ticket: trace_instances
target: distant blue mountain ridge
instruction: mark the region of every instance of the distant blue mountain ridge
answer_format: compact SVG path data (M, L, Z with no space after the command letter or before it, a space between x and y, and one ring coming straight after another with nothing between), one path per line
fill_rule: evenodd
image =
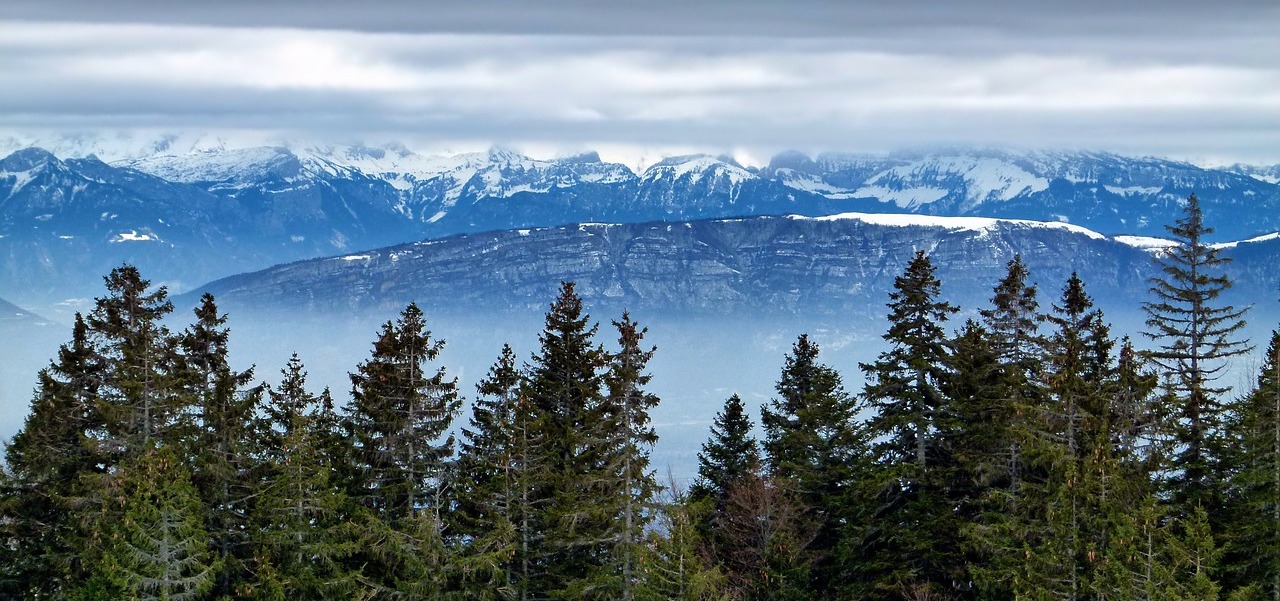
M744 167L730 158L707 155L671 156L637 173L627 166L602 161L595 152L542 161L505 149L443 157L424 157L399 146L205 148L184 153L160 144L153 151L105 161L81 148L59 147L60 156L36 147L22 148L0 160L0 287L6 298L33 308L95 293L108 269L125 261L137 264L149 277L183 291L217 278L288 262L453 235L585 223L641 224L776 215L820 216L850 213L1017 219L1071 224L1110 236L1160 237L1190 194L1199 196L1215 242L1244 240L1280 230L1280 167L1207 168L1161 158L1136 158L1096 152L1060 152L959 148L873 155L781 153L762 168Z

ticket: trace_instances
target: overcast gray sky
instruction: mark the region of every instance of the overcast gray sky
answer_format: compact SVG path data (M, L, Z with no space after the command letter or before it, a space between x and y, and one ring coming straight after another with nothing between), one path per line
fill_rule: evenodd
M623 153L673 149L723 150L763 158L781 149L881 151L910 146L968 144L1091 149L1172 156L1205 162L1280 163L1280 1L1080 1L1051 6L1027 1L815 2L651 0L641 3L590 1L334 2L220 0L206 3L79 0L8 0L0 6L0 127L17 130L85 131L135 129L276 131L320 139L404 140L412 146L451 147L499 143L551 152L596 147Z

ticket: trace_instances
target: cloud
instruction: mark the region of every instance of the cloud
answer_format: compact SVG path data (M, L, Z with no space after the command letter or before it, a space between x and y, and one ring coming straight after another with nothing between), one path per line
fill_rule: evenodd
M880 4L847 37L830 37L822 24L805 31L794 17L779 16L782 35L759 36L739 22L740 35L605 35L616 25L597 9L585 9L567 35L514 31L520 11L498 17L484 32L442 31L412 26L420 18L403 13L410 26L381 28L355 18L356 27L315 29L299 26L299 19L263 19L292 27L245 27L234 2L221 4L226 14L193 9L174 23L145 19L0 21L0 120L16 127L55 129L134 128L271 129L320 135L482 140L547 146L617 145L740 148L759 155L786 148L882 150L908 145L973 143L1041 147L1083 147L1132 152L1277 161L1280 144L1280 69L1257 56L1254 23L1226 9L1203 29L1238 34L1221 40L1208 35L1168 40L1169 34L1155 30L1170 18L1138 23L1127 13L1108 13L1121 23L1108 30L1092 17L1046 24L1022 9L971 14L895 12ZM750 23L765 24L773 3L753 5L761 11ZM332 26L346 14L320 13ZM1235 11L1253 17L1263 8ZM982 26L983 14L1000 18ZM450 17L462 24L466 10ZM848 15L835 9L836 22Z

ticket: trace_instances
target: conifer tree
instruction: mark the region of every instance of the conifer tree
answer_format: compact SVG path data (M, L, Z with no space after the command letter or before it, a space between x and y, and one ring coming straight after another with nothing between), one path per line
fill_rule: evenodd
M355 575L343 561L354 552L353 545L342 531L346 500L332 479L331 459L322 451L325 438L325 415L331 406L328 390L317 396L306 390L307 373L295 353L281 372L282 380L277 386L268 388L267 401L264 413L268 416L263 458L270 467L257 492L251 520L255 550L253 572L259 576L253 588L278 592L281 598L330 599L353 598L360 589Z
M1238 468L1233 483L1236 499L1230 528L1225 531L1231 538L1228 557L1235 581L1242 584L1252 583L1270 599L1280 599L1280 330L1275 330L1272 335L1254 387L1239 405L1239 412L1232 421L1232 430L1237 433L1236 451Z
M122 467L118 478L112 480L113 502L121 505L117 510L123 518L118 522L100 522L103 529L102 552L92 576L87 583L87 587L116 591L118 598L161 601L178 601L204 598L213 588L219 563L209 546L209 538L203 526L204 509L185 469L172 450L153 448L143 451Z
M453 453L454 437L447 434L460 405L455 379L447 379L443 367L431 368L430 363L436 360L444 342L431 336L421 311L416 304L409 304L402 312L399 319L385 323L375 342L372 357L360 364L352 375L352 400L347 411L347 429L354 443L354 461L359 473L356 493L359 499L387 521L393 523L428 508L439 524L446 461Z
M243 578L248 548L246 524L252 495L255 401L260 391L247 388L253 377L253 369L237 372L230 367L228 318L219 312L213 296L205 293L195 311L196 321L184 331L180 338L187 396L194 401L194 414L184 437L185 454L193 461L192 479L208 512L205 523L222 566L214 596L228 595L233 592L234 583Z
M102 429L91 433L112 464L135 453L140 453L153 443L163 443L191 401L181 393L177 341L160 321L174 309L163 286L151 291L151 282L143 279L136 268L126 265L113 270L106 278L107 295L97 299L95 307L86 320L93 346L104 365L104 379L98 392L100 397L95 410Z
M770 475L779 480L788 480L793 483L798 502L809 511L817 529L817 536L807 548L817 556L813 567L814 587L818 590L830 590L834 587L832 580L838 577L834 554L841 526L850 519L844 503L854 482L856 459L864 455L863 435L856 420L856 406L854 398L845 392L839 372L818 362L819 347L805 335L801 335L786 358L783 370L776 387L779 396L762 408L762 422L765 432L764 449Z
M710 438L702 444L698 457L698 475L690 490L690 499L696 502L705 499L712 499L716 512L722 511L725 498L730 490L762 467L759 445L751 433L752 423L739 396L734 393L714 418Z
M522 462L529 424L528 412L524 411L520 390L522 378L514 352L509 345L504 345L497 361L477 385L479 395L473 404L470 426L463 428L457 470L456 509L453 515L461 546L453 567L455 586L472 599L513 598L522 579L517 569L516 555L523 531L518 529L522 516L523 483L527 481Z
M903 275L896 278L888 305L890 328L883 338L890 345L874 363L861 365L868 379L864 395L868 407L877 413L868 420L868 438L877 441L872 448L878 465L863 484L867 500L863 505L874 509L860 521L868 526L860 544L872 554L860 567L868 573L863 578L879 595L899 593L903 588L920 586L946 592L960 574L953 562L960 544L960 527L952 513L948 487L954 460L942 434L951 430L954 413L941 390L948 361L947 338L943 325L956 308L938 298L941 288L930 259L921 251L910 261Z
M950 478L949 495L954 501L957 518L963 521L963 564L990 573L1008 573L1011 563L1017 561L1013 539L997 541L993 527L1005 520L1010 511L1015 455L1010 452L1017 407L1010 404L1005 383L1007 366L998 355L997 346L985 327L973 320L968 320L949 343L949 357L942 388L955 416L948 431L942 433L954 457L954 471ZM967 583L974 580L982 580L984 597L992 599L1008 597L1004 578L987 578L971 573L957 594L961 598L971 598L975 592Z
M536 533L521 552L522 571L528 576L523 586L531 600L569 594L571 588L606 563L611 519L596 511L599 487L603 481L602 467L607 449L602 426L608 423L603 408L603 373L608 364L608 355L594 340L598 325L591 325L572 283L565 282L546 315L544 331L539 336L540 348L527 367L526 393L533 417L529 439L536 442L536 454L527 462L532 470L526 506L531 515L528 526L520 526L525 533Z
M609 364L604 379L607 393L602 406L604 452L601 479L596 502L604 520L612 524L606 532L610 540L609 557L600 570L582 585L587 597L634 601L641 576L640 566L648 555L644 535L651 518L654 497L659 488L649 464L650 453L658 439L648 413L659 404L659 398L645 389L653 376L645 370L657 348L643 348L643 340L648 328L639 327L625 311L621 320L612 322L618 333L618 351L609 354Z
M990 307L980 311L984 323L991 334L998 354L1006 363L1017 367L1017 372L1022 378L1035 379L1038 365L1037 356L1042 342L1038 333L1038 325L1043 318L1038 311L1037 289L1035 285L1028 283L1030 272L1019 253L1008 263L1006 275L994 288Z
M1153 299L1142 304L1147 316L1147 336L1159 345L1149 356L1171 376L1169 383L1170 399L1177 403L1170 429L1176 446L1169 467L1174 473L1169 485L1179 507L1188 515L1195 506L1218 508L1222 489L1220 456L1224 442L1222 423L1225 412L1222 396L1228 389L1217 383L1229 359L1252 350L1246 340L1239 338L1246 311L1223 303L1221 296L1232 284L1221 268L1230 261L1204 239L1214 231L1204 224L1198 198L1193 194L1188 199L1183 217L1167 228L1177 243L1160 255L1159 262L1163 276L1151 279Z
M1041 355L1045 340L1038 330L1039 325L1045 318L1039 311L1036 286L1029 283L1030 273L1019 254L1008 263L1006 275L994 288L990 307L980 311L1002 366L997 398L1003 406L992 416L1006 420L994 426L1008 432L1006 447L999 458L1007 470L998 485L1006 487L1015 495L1022 475L1022 450L1014 431L1020 426L1014 418L1018 413L1029 414L1028 409L1039 406L1042 402L1040 389L1043 385Z
M728 600L727 580L722 570L707 559L701 525L708 521L706 504L695 502L670 478L656 519L657 527L649 531L650 560L646 562L638 599L689 601Z
M98 383L102 380L102 366L89 344L87 326L78 313L73 324L72 341L60 347L56 360L38 374L38 386L31 410L23 426L5 448L5 470L0 477L0 539L12 541L11 553L5 553L0 561L0 593L23 598L58 597L64 595L82 570L77 549L82 534L74 514L86 494L84 476L97 472L98 462L87 446L85 438L90 408L95 403Z

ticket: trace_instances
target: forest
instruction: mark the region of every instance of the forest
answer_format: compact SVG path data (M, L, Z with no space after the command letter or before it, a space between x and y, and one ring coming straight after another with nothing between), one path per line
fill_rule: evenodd
M756 412L735 395L727 399L698 455L698 476L686 489L649 465L655 434L646 329L625 312L601 331L568 281L550 303L536 349L524 360L506 345L471 394L437 362L443 344L413 303L376 331L369 355L350 374L350 400L338 407L330 390L314 390L297 355L279 370L278 385L232 367L227 318L208 294L180 332L168 328L174 304L132 266L113 269L91 312L76 316L71 335L39 378L26 422L6 447L0 481L0 598L110 600L334 599L888 600L1280 600L1280 329L1262 350L1241 337L1247 309L1225 305L1219 296L1231 286L1193 195L1169 234L1178 243L1156 256L1163 270L1143 304L1148 319L1142 340L1114 336L1078 276L1047 293L1038 289L1020 258L1014 258L975 317L960 324L924 251L905 265L887 302L886 350L861 367L866 385L850 392L807 334L796 338L777 380L775 396ZM1232 391L1222 380L1229 363L1263 350L1252 389Z

